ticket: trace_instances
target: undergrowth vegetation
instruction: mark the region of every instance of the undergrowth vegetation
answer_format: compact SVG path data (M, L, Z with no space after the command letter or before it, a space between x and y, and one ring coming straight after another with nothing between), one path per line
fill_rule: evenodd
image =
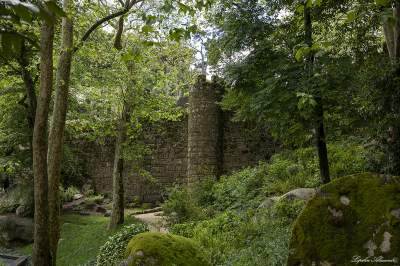
M100 248L98 256L97 255L96 265L101 266L107 265L108 266L118 265L121 260L123 259L125 250L129 242L135 235L148 231L147 225L143 224L132 224L123 227L120 231L113 235L109 237L106 243Z
M163 205L163 209L168 217L172 233L191 238L199 243L205 252L212 265L285 265L287 258L292 224L306 203L299 200L280 200L268 209L261 204L269 197L281 195L296 188L319 187L319 177L318 160L314 148L304 148L293 151L284 151L272 157L269 163L260 162L258 166L241 170L230 175L221 177L217 182L210 178L189 188L183 187L175 187L170 190L169 198ZM381 171L378 163L381 159L382 154L375 149L367 148L359 144L349 143L338 143L329 145L330 164L333 178L366 171Z
M61 203L70 202L73 200L74 196L75 195L80 193L79 189L73 186L69 186L69 187L64 189L63 187L60 187L60 197Z

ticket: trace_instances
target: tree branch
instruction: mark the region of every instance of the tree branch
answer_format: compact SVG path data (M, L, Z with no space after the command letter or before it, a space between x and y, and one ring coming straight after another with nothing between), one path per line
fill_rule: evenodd
M108 21L118 17L124 15L129 12L132 7L137 3L138 3L144 0L131 0L127 6L123 9L114 13L108 15L96 21L86 32L81 39L78 45L74 47L73 52L76 52L82 45L90 36L92 32L93 32L100 26L104 23Z
M121 16L119 19L118 23L118 27L115 38L114 43L114 48L118 50L121 50L122 48L122 37L124 26L124 16Z

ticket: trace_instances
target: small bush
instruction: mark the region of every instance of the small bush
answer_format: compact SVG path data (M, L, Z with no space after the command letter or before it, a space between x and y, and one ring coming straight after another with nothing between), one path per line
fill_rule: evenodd
M174 187L169 190L169 197L162 206L164 213L167 215L169 223L173 224L178 223L182 223L197 220L201 220L204 216L202 209L197 203L190 193L189 188L181 187Z
M97 256L96 265L101 266L113 266L118 264L124 258L124 254L126 247L129 242L135 235L148 231L147 225L143 224L132 224L122 228L119 232L109 237L106 243L101 247L99 251L99 255Z
M99 194L100 195L93 195L86 198L85 203L88 204L101 204L104 200L104 196Z
M0 214L11 213L15 212L16 209L20 206L24 206L28 210L27 215L33 214L33 203L34 205L33 196L33 189L32 185L28 184L24 184L20 183L22 184L17 184L5 191L3 195L1 195L0 200Z
M222 211L226 209L245 209L251 207L257 207L259 203L260 197L263 197L263 193L262 188L265 183L265 178L267 174L267 164L261 162L258 167L249 168L236 172L229 176L224 176L213 186L213 196L215 199L214 205L217 210Z
M86 196L87 197L89 197L95 195L95 192L91 184L89 183L87 183L83 185L81 189L82 194Z
M193 236L193 230L195 227L197 223L195 222L188 222L186 223L174 224L169 228L169 232L170 232L173 234L180 235L185 237L192 238Z
M74 195L75 195L81 192L75 187L73 186L71 186L65 189L62 187L60 187L60 198L62 203L69 202L71 202L73 199Z
M217 185L216 179L212 177L208 177L198 182L192 186L190 194L199 206L204 207L210 206L214 204L215 200L214 187L216 183Z

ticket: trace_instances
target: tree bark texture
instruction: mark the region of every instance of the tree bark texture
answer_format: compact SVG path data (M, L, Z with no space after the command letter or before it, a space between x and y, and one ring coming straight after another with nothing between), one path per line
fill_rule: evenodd
M63 144L64 132L68 103L68 97L72 57L73 41L73 23L69 16L62 18L62 43L61 52L58 64L56 80L56 88L53 112L51 122L49 137L48 160L49 194L49 224L50 246L50 250L52 257L52 265L56 265L56 258L58 243L60 236L60 226L59 222L60 208L59 190L63 152ZM73 5L73 0L63 0L64 11L69 15Z
M48 225L48 187L47 164L47 133L49 106L52 91L53 73L53 48L54 26L43 22L40 32L40 90L35 119L33 138L33 162L34 184L34 202L35 208L34 217L35 221L34 236L34 241L32 259L34 266L49 266L51 261L49 246Z
M322 100L319 95L316 100L317 104L316 109L317 122L316 133L316 144L318 152L319 164L320 172L321 176L321 180L324 185L330 182L330 171L329 166L327 146L326 139L324 124L324 113Z
M109 229L115 229L116 227L124 222L124 179L123 175L124 165L124 160L123 156L124 150L124 145L126 141L127 131L127 125L129 121L130 115L130 109L127 101L125 101L122 112L118 127L118 133L115 146L115 152L113 174L113 201L112 212L110 221L109 225Z
M118 26L116 34L114 41L114 48L118 49L116 50L121 50L122 48L122 36L124 28L124 16L120 16L118 22Z
M36 95L33 77L28 69L29 65L29 58L27 48L24 42L21 48L21 56L19 62L21 66L21 73L29 103L29 110L28 117L29 125L32 129L33 132L36 111L37 101L37 97Z
M29 140L31 156L33 156L33 146L32 142L34 126L35 122L35 117L37 105L37 98L35 90L35 83L31 73L28 68L29 66L29 57L28 52L25 41L24 41L21 48L21 53L19 63L21 67L21 74L24 84L28 101L28 107L27 118L29 129Z

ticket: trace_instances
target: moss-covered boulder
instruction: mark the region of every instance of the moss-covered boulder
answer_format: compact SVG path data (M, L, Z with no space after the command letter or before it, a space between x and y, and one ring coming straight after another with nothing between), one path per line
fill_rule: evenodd
M195 242L187 238L175 235L152 232L148 232L139 234L132 238L127 247L125 254L126 259L123 264L129 266L173 266L171 265L180 266L209 266L210 264L206 261L205 257Z
M368 265L382 265L383 261L397 265L396 261L400 261L400 178L368 173L334 179L330 184L322 186L315 197L309 201L305 208L294 224L290 253L287 265L355 265L356 260L362 264L368 262Z

